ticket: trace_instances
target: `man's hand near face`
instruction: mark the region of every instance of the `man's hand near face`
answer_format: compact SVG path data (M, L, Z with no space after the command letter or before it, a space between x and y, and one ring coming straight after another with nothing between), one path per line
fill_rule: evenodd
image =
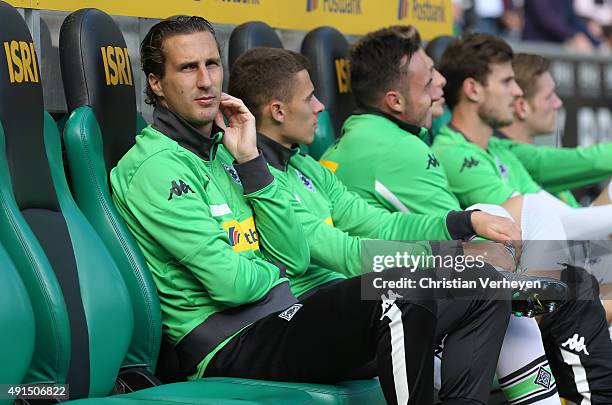
M255 158L259 155L256 142L256 126L254 117L241 100L222 92L220 103L220 109L215 119L215 123L225 131L223 139L223 144L236 160L240 164L251 160ZM228 125L225 124L224 117L228 119Z

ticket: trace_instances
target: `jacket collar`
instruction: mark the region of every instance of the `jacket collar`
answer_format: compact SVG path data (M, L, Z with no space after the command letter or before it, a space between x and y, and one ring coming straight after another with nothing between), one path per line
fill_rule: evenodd
M299 148L297 144L293 145L291 149L287 148L263 134L258 132L257 135L257 141L258 147L264 156L267 162L275 168L282 171L287 171L290 160L295 154L299 152Z
M153 122L152 127L175 141L181 146L189 150L205 160L210 160L214 158L218 145L221 141L224 131L214 123L209 137L205 137L196 129L182 118L172 111L158 104L153 113Z
M505 133L498 129L494 129L493 136L498 138L501 139L510 139Z
M368 114L380 116L385 118L391 121L397 125L403 130L412 134L422 139L427 137L427 130L419 126L408 123L401 120L397 118L392 115L375 108L371 107L360 107L351 114L355 115L359 115Z
M463 132L450 123L448 123L447 127L452 131L456 133L461 135L469 144L476 146L476 144L469 139ZM493 136L489 137L489 141L486 149L487 153L491 142L494 138L505 139L509 139L504 133L496 129L494 129ZM478 148L480 148L479 145Z

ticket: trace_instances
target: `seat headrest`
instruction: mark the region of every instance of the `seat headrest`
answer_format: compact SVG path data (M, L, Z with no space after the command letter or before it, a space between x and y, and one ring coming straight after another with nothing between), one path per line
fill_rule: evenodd
M79 10L69 15L63 22L60 32L60 60L66 100L69 111L86 105L91 107L100 126L104 142L104 155L107 171L110 171L133 144L136 133L136 101L133 75L128 50L121 31L109 15L97 9L90 8Z
M449 45L457 39L451 36L443 35L435 38L430 41L425 48L425 51L429 57L433 60L435 66L438 67L442 56L444 52Z
M311 65L309 72L315 88L315 94L328 110L331 117L335 133L339 136L342 123L355 108L355 102L351 91L350 80L350 67L348 59L349 45L342 33L331 27L321 27L309 32L302 41L301 53L309 59Z
M228 64L230 70L237 58L249 49L260 47L283 48L283 45L275 30L265 23L256 21L244 23L236 27L231 33L229 41Z
M32 38L25 22L16 9L0 0L0 53L2 54L0 66L0 121L3 127L6 145L6 156L10 172L15 199L20 209L35 208L57 208L57 200L53 188L45 152L43 135L44 109L39 63Z

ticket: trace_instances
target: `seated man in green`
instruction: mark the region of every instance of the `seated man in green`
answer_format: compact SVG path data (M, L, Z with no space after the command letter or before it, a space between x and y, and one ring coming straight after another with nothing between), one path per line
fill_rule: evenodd
M333 285L331 280L354 276L362 271L360 260L362 244L366 238L412 240L425 238L448 239L451 235L456 238L466 238L474 234L469 223L459 227L450 226L452 217L491 217L483 213L455 212L435 217L390 212L371 206L346 188L335 176L310 157L300 154L297 143L309 144L313 141L318 115L324 108L314 94L314 88L307 71L308 65L305 57L290 51L268 48L258 48L249 51L236 60L230 75L229 92L242 99L257 118L258 143L275 176L292 196L295 211L304 228L311 252L311 265L305 273L290 278L293 291L300 296L315 296L326 291L326 286ZM478 299L472 302L460 299L439 299L438 304L439 316L436 336L439 342L445 335L441 398L445 404L461 398L470 403L486 402L497 357L483 354L492 348L478 346L489 339L487 335L500 333L499 325L484 325L499 322L485 315L486 300L478 293ZM488 244L463 244L463 251L474 254ZM431 243L433 252L440 254L439 247L449 246L447 242ZM499 277L493 269L488 268L478 276ZM418 47L416 43L406 42L405 46ZM490 218L506 225L506 221Z
M511 124L498 129L495 135L503 139L508 138L505 143L527 170L532 178L546 191L558 197L566 205L557 203L558 208L565 213L562 218L566 224L566 231L570 239L584 237L603 239L612 233L612 206L610 202L611 186L607 187L594 202L592 206L608 206L604 208L581 210L573 210L569 208L583 208L576 200L570 190L607 179L612 175L612 143L603 143L587 147L567 148L551 147L540 145L533 145L534 138L540 135L550 134L555 131L557 112L563 105L561 100L556 93L556 84L549 70L550 61L540 55L521 53L513 57L512 64L517 83L524 94L514 101L514 118Z
M550 70L550 61L541 55L524 53L520 53L513 56L512 64L516 81L523 93L514 103L514 120L509 126L501 127L496 133L497 137L513 139L512 151L520 160L534 180L546 190L556 195L571 207L577 208L581 207L569 190L608 179L612 174L612 143L602 143L585 147L567 148L549 147L541 145L533 145L536 137L555 133L557 121L557 111L564 105L556 92L556 84ZM607 187L593 203L594 206L610 204L612 197L612 187Z
M448 81L445 89L446 101L452 112L451 122L436 135L433 148L447 175L451 188L463 206L479 203L500 204L516 195L523 195L539 207L564 217L558 206L560 201L549 195L542 195L541 186L535 182L512 149L512 143L493 137L494 130L512 124L514 104L523 94L515 80L512 66L513 52L509 45L499 38L484 34L468 34L448 46L440 62L440 71ZM575 402L589 400L593 403L608 403L612 401L612 347L601 302L592 296L599 291L596 285L585 291L577 292L577 299L563 310L543 320L541 327L546 342L550 342L547 348L547 355L557 375L557 381L561 395ZM578 271L571 277L579 277L590 283L590 276ZM522 216L529 217L529 207L523 207ZM589 343L575 345L577 341Z
M370 275L364 275L330 287L327 292L298 303L289 288L288 276L296 277L308 270L309 251L303 230L289 203L290 198L274 179L256 145L255 119L240 100L222 93L223 71L219 47L212 25L201 17L175 16L153 25L141 44L141 61L147 81L147 101L155 107L153 124L136 137L136 143L110 173L114 203L137 240L153 275L161 304L164 337L176 347L184 373L192 378L207 376L230 376L259 379L321 383L345 380L355 368L365 365L375 356L382 389L388 404L432 404L432 354L437 314L433 292L423 289L414 291L412 297L381 296L376 300L361 300L361 285ZM500 306L500 316L508 316ZM420 277L417 272L405 277Z
M571 189L604 180L612 175L612 143L605 143L584 147L571 148L567 147L560 148L533 144L535 137L553 133L556 128L557 111L564 105L556 92L556 84L550 72L550 61L542 56L534 54L520 53L513 56L512 63L516 81L524 94L514 101L514 119L512 124L499 128L494 135L505 140L511 151L516 155L532 177L545 191L555 195L560 201L548 198L560 212L564 212L562 219L570 239L574 236L587 236L591 238L606 239L612 232L612 207L611 203L612 183L609 184L595 200L591 206L600 208L576 210L571 208L583 208L573 195ZM603 240L589 244L589 256L595 257L594 266L591 270L600 283L602 297L612 297L612 273L609 264L611 242ZM603 300L608 322L612 322L612 300Z
M432 61L419 46L420 40L406 27L395 27L368 34L351 48L351 88L360 108L344 122L342 137L322 156L322 163L334 171L344 184L371 204L393 212L440 214L462 208L450 189L446 175L436 155L426 143L427 129L431 124L432 104L444 99L440 88L446 81L433 67ZM531 319L512 317L500 355L497 368L498 378L506 396L512 402L551 404L559 402L554 379L543 385L535 383L540 380L539 370L549 368L537 323ZM405 41L413 41L413 53L406 52ZM522 200L511 202L511 206L521 206ZM481 207L501 211L500 207ZM557 218L558 228L563 229Z

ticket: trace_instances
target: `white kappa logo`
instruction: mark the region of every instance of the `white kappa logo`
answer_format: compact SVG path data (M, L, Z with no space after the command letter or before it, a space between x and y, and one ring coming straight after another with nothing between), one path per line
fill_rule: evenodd
M383 294L381 296L381 301L382 299L381 305L382 309L381 320L383 319L387 311L388 311L398 298L403 298L402 296L396 293L391 290L388 291L388 297Z
M562 345L562 347L567 347L571 350L578 352L582 351L585 355L589 355L587 348L584 342L584 337L577 335L579 334L575 334L565 342Z
M303 305L304 304L295 304L285 310L278 315L281 318L287 320L285 321L290 321L297 312Z

